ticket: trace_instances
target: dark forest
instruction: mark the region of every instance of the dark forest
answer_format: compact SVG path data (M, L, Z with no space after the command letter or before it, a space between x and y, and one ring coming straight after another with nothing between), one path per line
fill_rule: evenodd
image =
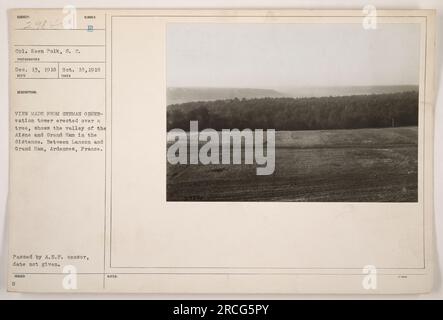
M253 129L302 130L343 129L394 127L407 126L416 126L418 122L418 92L414 91L396 93L306 98L277 98L229 99L210 101L198 101L169 105L167 109L167 130L178 128L188 131L190 120L199 120L199 129L212 128L217 130L234 128L243 129L248 128Z

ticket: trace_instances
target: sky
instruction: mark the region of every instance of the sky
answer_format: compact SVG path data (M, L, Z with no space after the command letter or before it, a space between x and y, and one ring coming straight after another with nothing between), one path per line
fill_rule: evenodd
M361 24L286 24L182 23L167 25L167 87L231 87L264 88L297 87L360 86L389 85L418 85L420 57L420 24L378 24L376 29L365 30Z

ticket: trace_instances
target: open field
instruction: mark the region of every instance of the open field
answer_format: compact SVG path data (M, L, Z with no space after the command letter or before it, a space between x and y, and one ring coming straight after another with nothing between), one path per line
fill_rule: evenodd
M417 202L417 127L398 127L396 128L292 131L280 131L276 133L275 170L273 174L268 176L256 176L256 165L167 165L167 201L291 201L324 202Z

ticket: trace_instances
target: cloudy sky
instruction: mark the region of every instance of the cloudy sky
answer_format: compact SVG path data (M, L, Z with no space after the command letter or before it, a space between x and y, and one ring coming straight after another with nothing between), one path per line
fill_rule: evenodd
M347 86L398 85L418 85L419 61L420 26L416 24L378 24L377 30L364 30L361 24L260 24L194 23L192 24L169 24L167 28L167 86L172 87L244 87L255 88Z

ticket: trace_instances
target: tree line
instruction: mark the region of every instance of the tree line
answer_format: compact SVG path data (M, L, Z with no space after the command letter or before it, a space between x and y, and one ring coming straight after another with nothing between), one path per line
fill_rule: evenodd
M343 96L331 97L291 98L274 98L230 99L210 101L199 101L168 105L167 110L167 130L178 128L188 131L190 121L195 120L199 121L199 129L212 128L217 130L238 128L288 130L352 129L357 128L371 128L409 126L416 126L418 122L418 92L413 91L395 93Z

